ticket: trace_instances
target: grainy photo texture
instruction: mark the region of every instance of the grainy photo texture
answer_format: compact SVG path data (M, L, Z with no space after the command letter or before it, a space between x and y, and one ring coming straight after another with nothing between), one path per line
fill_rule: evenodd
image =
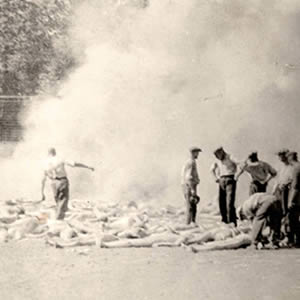
M300 298L300 164L298 160L299 145L300 87L300 0L0 0L0 299L33 300L64 299L169 299L280 300Z

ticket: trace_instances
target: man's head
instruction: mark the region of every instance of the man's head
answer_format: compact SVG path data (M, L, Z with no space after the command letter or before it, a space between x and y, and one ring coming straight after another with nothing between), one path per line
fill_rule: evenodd
M280 161L287 164L288 163L287 156L289 152L289 150L287 149L283 149L279 151L278 152L277 154Z
M226 153L224 149L222 148L224 147L220 147L214 151L214 155L215 155L217 159L222 160L224 160L225 156L226 158Z
M48 149L48 155L51 156L56 156L56 149L53 147L52 147Z
M197 159L200 151L201 153L202 151L200 148L196 147L192 147L191 146L190 151L192 158Z
M290 165L292 165L298 162L297 152L291 151L287 154L287 160Z
M249 161L252 162L257 162L258 160L258 156L257 152L252 152L248 157Z

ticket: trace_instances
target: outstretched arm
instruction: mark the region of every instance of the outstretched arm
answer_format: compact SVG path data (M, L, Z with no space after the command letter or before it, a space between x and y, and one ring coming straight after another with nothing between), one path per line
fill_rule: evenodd
M73 166L74 167L76 167L88 169L92 171L96 170L92 167L86 165L82 163L75 162Z

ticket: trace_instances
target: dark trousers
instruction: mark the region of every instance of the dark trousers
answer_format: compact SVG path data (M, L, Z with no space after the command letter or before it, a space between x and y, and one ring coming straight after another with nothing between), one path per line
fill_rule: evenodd
M267 183L263 184L258 181L252 181L250 184L249 194L250 196L256 193L262 193L266 192L267 188Z
M289 185L284 185L286 186L283 186L280 192L281 192L281 197L280 197L282 205L283 214L286 215L288 211L288 205L289 193L290 189Z
M252 231L252 241L255 245L260 241L262 232L265 226L268 225L270 226L271 236L273 243L278 243L280 239L282 214L281 205L280 201L276 201L274 202L270 200L265 200L262 204L257 210L255 216L253 220Z
M299 222L300 214L300 206L296 205L292 205L292 206L289 210L288 214L289 226L290 231L288 234L288 239L290 243L300 246L300 220Z
M225 177L221 177L219 184L219 206L222 219L222 222L227 223L234 223L236 226L236 219L235 202L236 186L236 182L234 178L234 176L223 176Z
M196 186L192 188L189 186L185 184L183 186L183 191L186 204L186 223L189 224L192 222L196 222L197 206L197 204L193 203L191 203L190 198L192 194L192 192L193 188L196 194Z
M67 178L61 178L63 179L58 179L52 180L52 184L51 184L54 195L54 196L56 203L56 219L61 220L63 220L65 216L65 212L66 212L68 208L69 194L69 183Z

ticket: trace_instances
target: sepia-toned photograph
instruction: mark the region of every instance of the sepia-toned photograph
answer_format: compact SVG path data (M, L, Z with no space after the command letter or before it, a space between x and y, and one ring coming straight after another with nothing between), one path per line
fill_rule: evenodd
M0 299L15 300L284 300L300 300L300 156L300 7L299 0L0 0Z

